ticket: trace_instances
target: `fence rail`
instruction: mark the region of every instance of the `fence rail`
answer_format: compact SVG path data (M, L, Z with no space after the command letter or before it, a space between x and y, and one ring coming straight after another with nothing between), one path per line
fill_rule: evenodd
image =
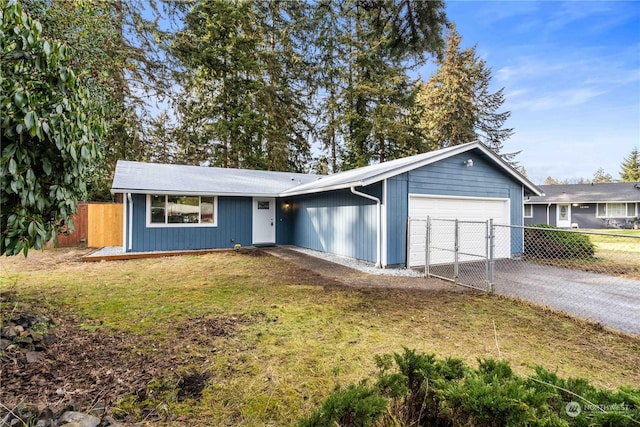
M534 265L547 265L570 270L597 273L617 278L640 279L640 234L634 235L605 232L555 228L539 226L525 226L494 224L492 220L484 221L474 221L428 218L429 219L410 219L408 229L409 251L408 256L410 267L424 269L425 275L452 281L457 284L487 291L492 291L496 282L508 282L504 275L511 270L524 273Z

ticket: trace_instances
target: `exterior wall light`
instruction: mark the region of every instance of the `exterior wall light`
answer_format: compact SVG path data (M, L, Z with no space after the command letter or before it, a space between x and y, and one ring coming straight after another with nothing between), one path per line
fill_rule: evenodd
M473 160L471 159L469 159L464 162L464 163L466 166L467 167L473 167Z

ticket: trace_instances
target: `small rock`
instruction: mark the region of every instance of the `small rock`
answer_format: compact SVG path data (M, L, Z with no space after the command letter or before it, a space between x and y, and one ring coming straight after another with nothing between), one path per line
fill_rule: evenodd
M34 363L39 362L45 359L45 355L43 353L34 351L28 351L26 354L27 363Z
M5 350L12 342L9 340L4 338L0 338L0 351Z
M103 419L100 427L121 427L121 424L119 423L114 419L110 416L105 416Z
M35 344L35 342L39 342L43 340L43 335L35 332L32 332L31 335L32 340Z
M100 419L94 416L87 414L79 412L73 411L68 411L63 413L59 420L59 425L65 425L68 427L76 426L79 427L97 427L100 423Z
M23 332L24 332L24 327L22 325L18 325L14 327L15 331L19 334Z
M12 338L17 337L18 333L16 330L16 326L11 323L3 328L2 329L1 336L7 338Z
M47 407L42 411L41 412L38 418L38 422L36 423L35 427L52 427L56 424L54 424L54 420L55 416L51 409Z
M53 335L52 334L48 334L44 336L43 341L44 345L48 345L46 346L53 344L57 342L57 338Z
M17 343L24 344L32 344L33 341L31 337L26 335L22 336L20 336L15 339L16 344Z

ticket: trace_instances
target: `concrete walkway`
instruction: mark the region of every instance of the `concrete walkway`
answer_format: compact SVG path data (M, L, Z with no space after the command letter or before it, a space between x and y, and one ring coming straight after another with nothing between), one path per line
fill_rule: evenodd
M265 252L322 275L347 286L362 288L384 288L407 289L419 289L429 291L470 292L468 288L454 285L453 283L433 278L379 275L368 274L355 269L319 258L285 247L279 246L275 247L261 248Z

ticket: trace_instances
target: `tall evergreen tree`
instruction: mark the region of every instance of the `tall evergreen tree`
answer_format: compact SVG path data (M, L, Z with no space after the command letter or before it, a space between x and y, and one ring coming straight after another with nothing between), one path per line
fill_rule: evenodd
M620 173L621 181L626 182L640 182L640 154L638 149L636 146L624 160L621 165L621 169Z
M452 23L447 40L444 56L438 61L439 66L435 73L421 88L418 97L418 112L422 116L421 125L430 149L437 149L479 140L497 153L502 153L503 144L513 133L513 129L503 127L511 112L498 112L504 101L503 88L492 94L489 89L491 77L491 69L486 67L485 61L477 57L475 47L462 50L460 44L462 39ZM512 162L513 158L517 153L502 154L505 159Z
M307 136L306 87L305 80L308 76L300 52L303 48L303 40L300 34L305 16L305 3L289 2L230 2L222 0L204 0L196 5L186 16L184 29L177 35L172 49L185 69L180 75L184 82L186 97L181 107L183 124L199 137L181 141L182 145L196 143L208 145L209 149L196 150L211 157L202 160L218 166L280 170L303 170L309 158L309 148Z
M599 183L609 183L613 182L613 179L611 175L605 172L605 171L601 166L594 174L594 179L593 177L592 183L596 184Z
M374 2L362 2L353 0L319 2L317 9L323 30L322 37L317 37L317 49L329 56L329 69L322 63L325 79L321 79L320 94L327 94L325 103L319 103L329 111L323 123L324 137L333 169L337 168L337 154L343 153L342 169L363 166L375 161L381 161L420 151L420 140L417 136L414 117L410 110L415 94L415 88L406 73L409 69L423 62L427 54L436 54L443 45L442 30L446 22L442 2L426 2L406 0L386 0Z

